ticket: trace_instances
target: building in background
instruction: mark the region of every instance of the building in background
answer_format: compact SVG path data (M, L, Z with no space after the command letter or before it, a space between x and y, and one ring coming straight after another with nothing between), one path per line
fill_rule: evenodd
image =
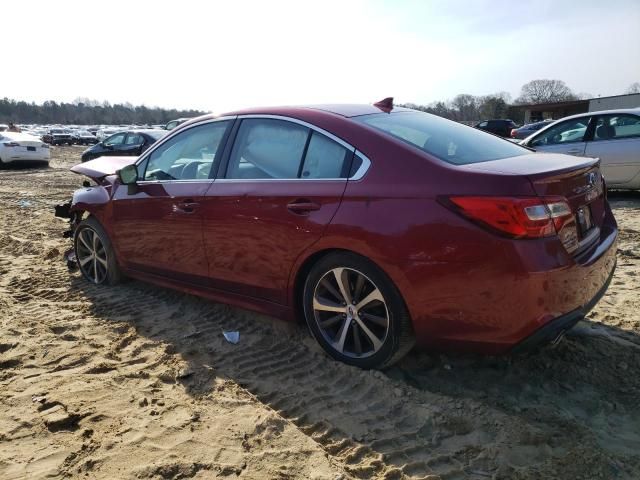
M509 110L509 117L524 124L532 123L546 119L559 119L568 116L582 113L614 109L640 107L640 93L630 94L571 101L558 102L539 104L515 105L511 106Z

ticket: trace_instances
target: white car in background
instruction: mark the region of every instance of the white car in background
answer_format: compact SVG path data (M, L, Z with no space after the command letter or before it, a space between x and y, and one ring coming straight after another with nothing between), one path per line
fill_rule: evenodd
M25 133L2 131L0 134L0 166L15 162L26 162L30 161L39 162L49 162L50 156L50 147L38 137Z
M603 175L609 188L630 189L640 189L640 108L591 112L567 117L554 122L524 139L520 144L542 152L550 152L600 158Z

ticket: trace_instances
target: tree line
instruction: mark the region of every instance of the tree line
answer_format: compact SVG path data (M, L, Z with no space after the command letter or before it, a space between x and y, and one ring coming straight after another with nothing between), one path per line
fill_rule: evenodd
M0 123L14 122L19 123L92 125L97 124L164 124L170 120L182 117L193 117L206 113L198 110L180 110L141 106L135 106L129 103L111 105L109 102L100 102L81 97L70 103L58 103L54 101L46 101L41 105L21 101L11 100L6 97L0 101ZM409 103L401 105L457 121L468 122L493 118L510 118L516 121L521 121L522 111L512 107L516 105L558 102L591 98L589 93L574 93L562 80L536 79L523 85L519 96L512 102L511 97L506 91L480 96L460 94L447 101L439 101L426 105L420 105ZM625 93L640 93L640 82L633 82Z
M51 100L39 104L5 98L0 100L0 123L39 124L104 125L131 124L163 124L174 119L184 117L193 117L207 113L197 110L187 110L167 109L155 107L135 106L129 103L119 104L113 104L87 99L76 99L73 103L58 102Z

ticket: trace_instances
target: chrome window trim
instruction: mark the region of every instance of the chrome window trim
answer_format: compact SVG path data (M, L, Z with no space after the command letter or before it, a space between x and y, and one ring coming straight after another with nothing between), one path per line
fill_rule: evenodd
M371 164L370 159L360 151L356 149L355 155L359 156L362 160L362 164L354 174L354 175L348 178L348 180L355 180L353 181L361 180L369 169Z
M217 178L216 182L226 182L230 183L243 182L262 182L303 181L307 182L312 181L341 181L358 180L362 179L368 170L371 164L370 159L363 154L352 145L333 134L317 126L302 120L282 115L264 114L247 114L236 117L239 119L272 119L285 121L301 125L319 133L334 141L349 151L359 156L362 160L362 164L353 176L344 178L340 177L326 178L313 178L261 179L237 179Z
M220 178L216 179L216 183L237 183L244 182L242 183L261 182L300 182L298 181L310 182L314 181L319 182L325 182L329 181L338 182L344 182L351 179L347 178L271 178L249 179L233 179Z
M157 141L146 151L138 159L135 163L136 167L137 167L148 159L152 155L154 151L167 141L179 134L192 128L215 122L222 121L233 120L238 117L234 115L206 119L192 124L185 129L177 129L180 125L169 131L171 132ZM171 183L182 182L196 182L201 183L205 181L213 182L215 179L206 178L208 179L193 179L157 180L139 180L135 183L140 184Z
M355 151L355 147L354 147L345 141L331 133L321 128L307 122L294 118L285 116L268 114L260 115L262 114L248 114L244 115L239 115L237 119L252 119L250 118L259 119L261 118L266 119L271 119L287 121L301 125L324 135L328 137L348 150Z

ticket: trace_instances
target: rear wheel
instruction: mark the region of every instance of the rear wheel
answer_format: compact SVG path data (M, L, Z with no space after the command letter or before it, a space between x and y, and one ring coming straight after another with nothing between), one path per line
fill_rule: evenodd
M410 350L414 343L410 318L404 302L397 289L384 272L363 257L347 253L337 253L323 257L311 270L304 285L304 312L307 323L315 338L330 356L345 363L367 369L387 367L401 358Z
M94 217L89 217L79 223L75 231L74 240L74 246L76 255L76 259L80 270L85 278L92 283L114 285L118 283L122 280L122 274L116 260L115 254L110 241L105 231L98 221Z

